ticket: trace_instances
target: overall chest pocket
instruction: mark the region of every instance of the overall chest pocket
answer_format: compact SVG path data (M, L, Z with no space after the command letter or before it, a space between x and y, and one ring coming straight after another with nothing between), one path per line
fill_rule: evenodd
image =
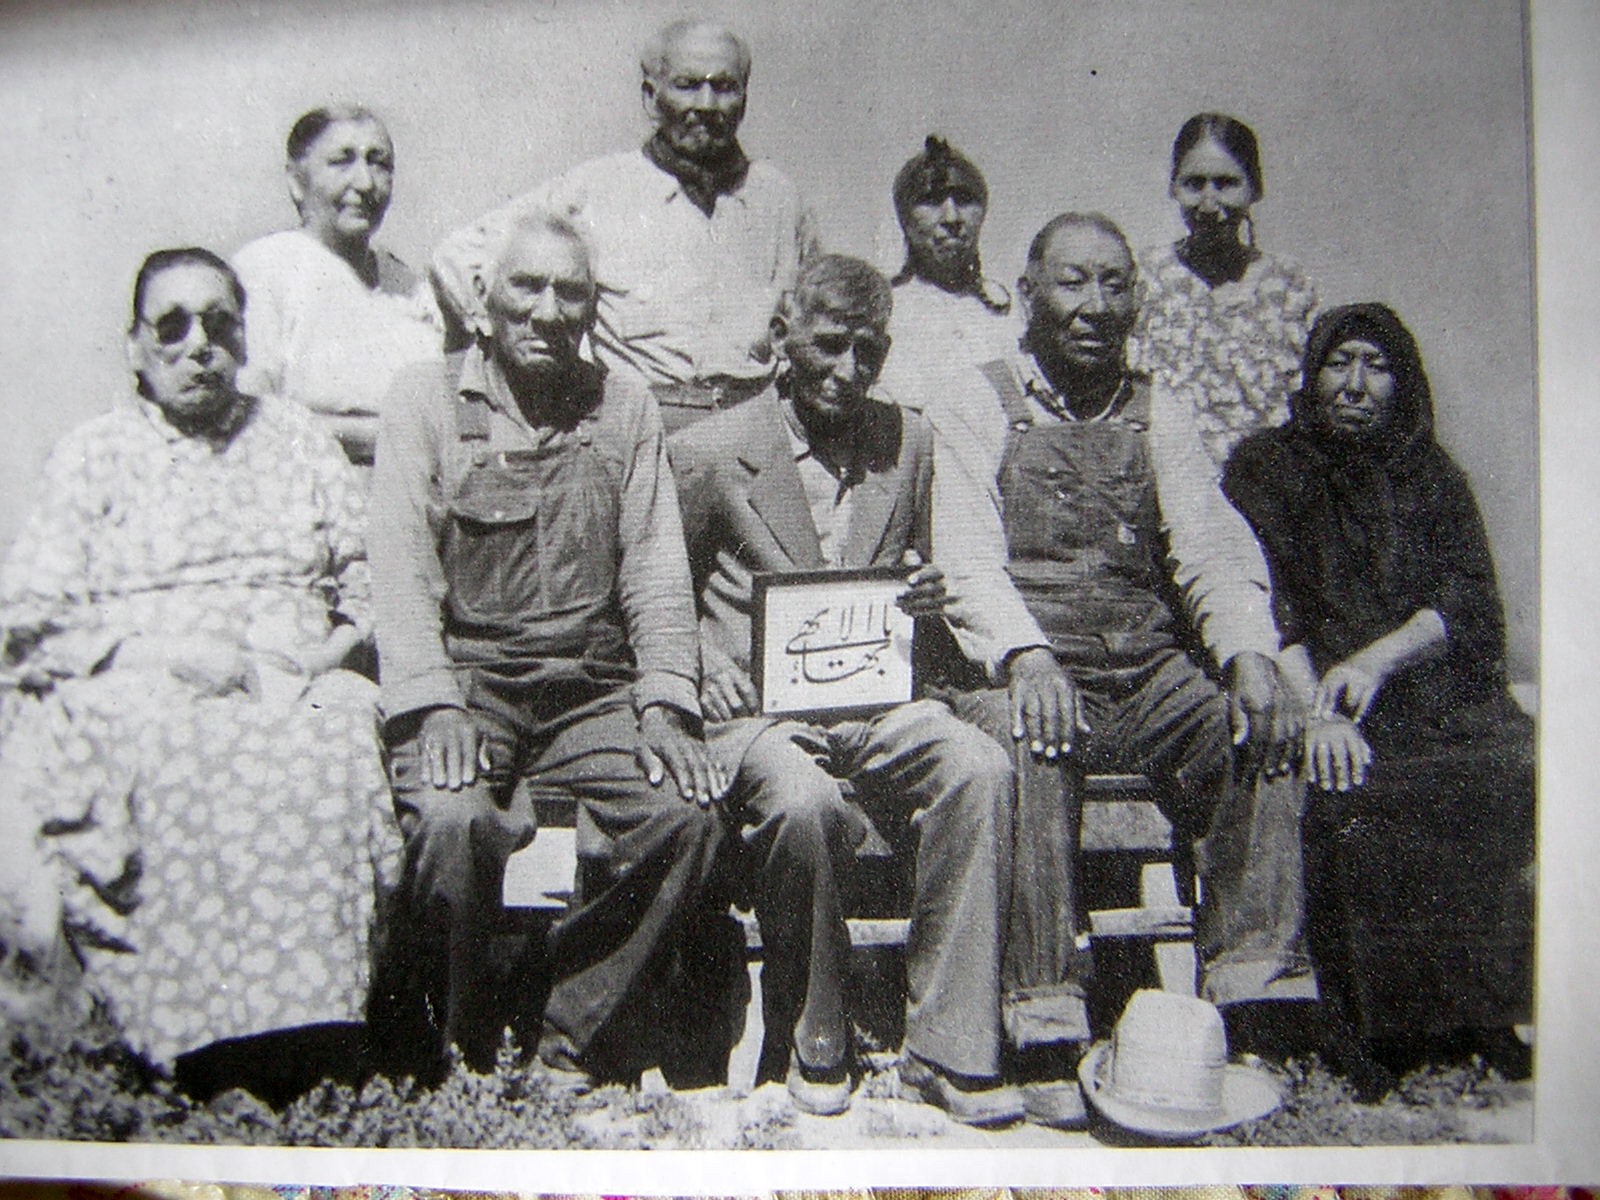
M452 607L459 619L478 624L529 624L543 617L569 614L609 602L614 592L618 554L617 530L619 507L617 492L593 452L582 446L546 456L505 455L468 471L448 505L445 552Z
M1153 482L1140 438L1132 431L1113 426L1065 425L1030 431L1017 438L1004 473L1005 509L1012 558L1029 557L1062 560L1148 554L1143 544L1158 526Z

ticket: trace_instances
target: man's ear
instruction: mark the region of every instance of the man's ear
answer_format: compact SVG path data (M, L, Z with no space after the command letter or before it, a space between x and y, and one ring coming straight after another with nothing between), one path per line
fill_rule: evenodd
M288 192L297 212L302 210L306 194L306 186L300 166L297 162L292 160L285 163L285 173Z
M1030 277L1025 272L1017 279L1017 292L1019 305L1025 324L1031 323L1033 312L1033 283Z
M134 334L130 333L125 336L123 345L126 360L130 368L137 374L142 364L143 354Z
M641 78L641 102L645 115L653 127L659 123L659 111L657 103L657 83L650 75L646 74Z
M769 324L769 340L776 356L781 359L786 359L786 341L790 331L790 323L788 315L788 300L787 295L779 308L773 315Z

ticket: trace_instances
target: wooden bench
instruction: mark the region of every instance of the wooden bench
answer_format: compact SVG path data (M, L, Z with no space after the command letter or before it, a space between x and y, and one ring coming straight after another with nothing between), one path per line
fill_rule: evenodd
M1087 779L1080 845L1086 855L1112 854L1138 869L1137 905L1090 910L1089 933L1093 939L1143 939L1151 944L1161 988L1193 996L1196 984L1196 961L1193 943L1194 876L1188 854L1174 843L1172 826L1155 802L1151 782L1142 775L1091 775ZM538 806L540 829L535 841L508 862L502 898L508 909L560 912L571 897L577 863L574 803L544 802ZM762 1038L759 958L763 947L754 915L734 910L741 923L749 956L752 994L743 1035L730 1063L730 1083L738 1089L752 1083ZM905 917L861 916L847 920L852 946L861 950L904 947L910 927ZM863 851L864 864L889 855L887 844L874 836L874 848Z

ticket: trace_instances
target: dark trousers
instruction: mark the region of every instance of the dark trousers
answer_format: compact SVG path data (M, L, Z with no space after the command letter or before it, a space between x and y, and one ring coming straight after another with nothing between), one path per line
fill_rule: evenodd
M546 681L508 680L473 671L467 705L487 739L493 767L486 777L455 793L427 783L416 733L391 747L390 765L397 815L406 840L402 876L375 976L369 1016L379 1061L389 1069L432 1064L454 1042L475 1066L491 1062L504 1020L487 1001L496 993L501 965L491 960L490 943L501 920L505 860L535 836L535 798L575 796L579 806L579 886L568 911L552 930L549 949L551 988L544 1015L546 1034L599 1076L624 1078L654 1064L673 1023L660 1007L667 997L681 992L670 977L687 959L681 944L702 911L723 835L718 817L682 800L670 779L652 788L634 759L639 730L627 688L551 713L577 690Z
M743 835L739 855L759 920L765 949L763 988L769 1045L787 1050L788 1034L805 1064L822 1069L838 1065L851 1050L845 998L850 948L843 901L851 882L855 855L867 832L866 812L891 839L914 842L915 872L907 962L906 1048L957 1074L993 1077L1000 1067L1000 954L1011 839L1011 771L1006 756L984 734L956 718L944 703L923 701L899 706L871 719L843 721L822 729L785 722L763 731L744 755L729 808ZM854 804L843 796L840 780L853 784Z
M1083 777L1090 772L1141 772L1153 777L1178 837L1201 838L1195 859L1203 890L1196 931L1201 995L1219 1005L1249 1000L1315 998L1316 990L1304 944L1304 886L1300 826L1306 789L1300 779L1237 781L1225 698L1186 654L1176 649L1157 652L1136 666L1116 668L1067 665L1084 702L1090 733L1077 735L1072 753L1064 763L1015 754L1018 788L1013 880L1005 962L1007 1028L1018 1045L1089 1036L1083 1000L1092 962L1077 879ZM958 699L957 710L1006 746L1013 745L1007 693L988 690Z

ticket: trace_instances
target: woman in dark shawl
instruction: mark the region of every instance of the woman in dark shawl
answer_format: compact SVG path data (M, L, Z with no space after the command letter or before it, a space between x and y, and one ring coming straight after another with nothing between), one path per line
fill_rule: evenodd
M1391 309L1361 303L1326 311L1311 329L1288 425L1255 434L1238 447L1225 467L1224 490L1255 529L1271 565L1279 626L1313 700L1304 763L1313 787L1306 828L1313 953L1351 1064L1365 1070L1367 1090L1423 1052L1479 1051L1502 1065L1520 1057L1509 1027L1531 1019L1533 802L1533 726L1507 693L1503 617L1483 524L1465 476L1434 439L1429 386L1415 341Z

